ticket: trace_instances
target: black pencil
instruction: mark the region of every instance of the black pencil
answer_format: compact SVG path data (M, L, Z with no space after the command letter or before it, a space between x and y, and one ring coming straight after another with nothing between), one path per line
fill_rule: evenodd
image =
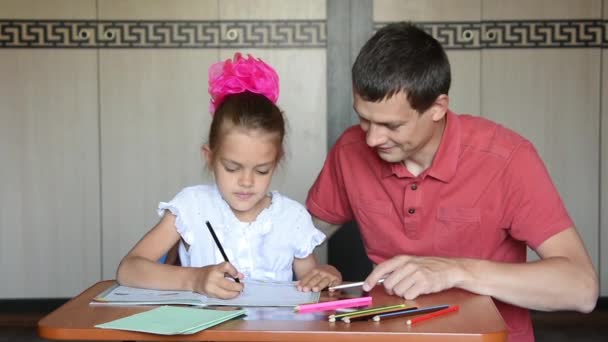
M449 307L449 305L436 305L438 306L433 306L420 308L412 310L407 309L399 311L391 312L383 314L379 314L372 317L372 320L376 322L380 321L381 319L394 318L412 315L416 315L418 314L432 312L441 310Z
M409 307L405 308L398 308L388 309L384 311L376 312L370 312L358 315L354 315L343 317L341 320L345 323L349 323L355 321L366 320L370 319L375 316L388 313L395 312L402 312L419 309L417 308L419 307Z
M225 261L229 263L230 262L222 246L213 229L209 221L206 221L206 224L219 250ZM238 283L240 283L240 281L237 276L233 279Z

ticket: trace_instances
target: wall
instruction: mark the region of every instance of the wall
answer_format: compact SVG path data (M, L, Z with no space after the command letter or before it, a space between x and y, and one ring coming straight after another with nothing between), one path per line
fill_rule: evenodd
M6 276L0 284L0 298L49 297L71 297L98 279L113 278L118 261L157 220L154 209L160 200L168 200L184 185L210 181L198 154L209 124L206 70L212 62L229 57L236 50L262 57L275 67L283 79L279 104L285 110L289 122L288 159L273 186L301 202L322 164L327 146L353 119L347 82L349 65L361 42L375 29L391 21L412 20L429 30L446 46L453 70L453 86L450 96L452 110L486 116L516 130L535 143L581 233L602 279L602 295L608 295L608 262L602 262L602 251L608 250L607 201L607 140L608 125L605 57L607 0L508 1L490 0L333 0L327 1L233 0L211 1L116 0L2 0L0 10L0 180L0 273ZM342 57L345 62L333 68Z
M2 275L11 274L0 282L0 298L73 296L96 280L113 278L119 261L142 235L158 221L155 210L159 201L169 201L183 186L212 181L202 163L199 150L207 135L210 116L208 112L207 69L213 62L231 57L235 51L254 54L274 66L282 79L279 106L285 111L289 128L287 140L288 154L272 186L302 202L325 157L325 121L325 1L269 1L77 1L55 0L51 1L0 1L0 26L5 29L0 35L0 90L2 180L12 180L2 184L0 207L0 257ZM30 19L47 19L36 24Z

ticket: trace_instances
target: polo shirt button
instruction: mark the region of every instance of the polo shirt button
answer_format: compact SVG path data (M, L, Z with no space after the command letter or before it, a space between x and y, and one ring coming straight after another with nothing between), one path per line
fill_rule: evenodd
M417 184L415 183L411 185L411 190L415 190L413 191L417 190Z
M414 208L410 208L408 211L409 214L414 214L415 213L415 209Z

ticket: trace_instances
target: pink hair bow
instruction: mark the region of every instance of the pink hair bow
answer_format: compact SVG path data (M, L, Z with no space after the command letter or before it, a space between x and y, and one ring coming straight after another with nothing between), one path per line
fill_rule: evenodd
M279 79L277 74L273 68L258 58L248 55L244 59L240 53L235 53L233 59L228 59L223 62L214 63L209 69L209 94L211 95L210 110L213 114L227 95L240 93L247 91L263 95L276 104L279 94Z

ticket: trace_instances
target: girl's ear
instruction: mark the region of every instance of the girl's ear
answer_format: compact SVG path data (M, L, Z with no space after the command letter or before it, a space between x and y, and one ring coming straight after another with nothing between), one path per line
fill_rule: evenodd
M213 157L212 155L213 153L211 150L209 145L208 144L204 144L201 148L201 155L203 159L204 160L210 165L212 161Z

